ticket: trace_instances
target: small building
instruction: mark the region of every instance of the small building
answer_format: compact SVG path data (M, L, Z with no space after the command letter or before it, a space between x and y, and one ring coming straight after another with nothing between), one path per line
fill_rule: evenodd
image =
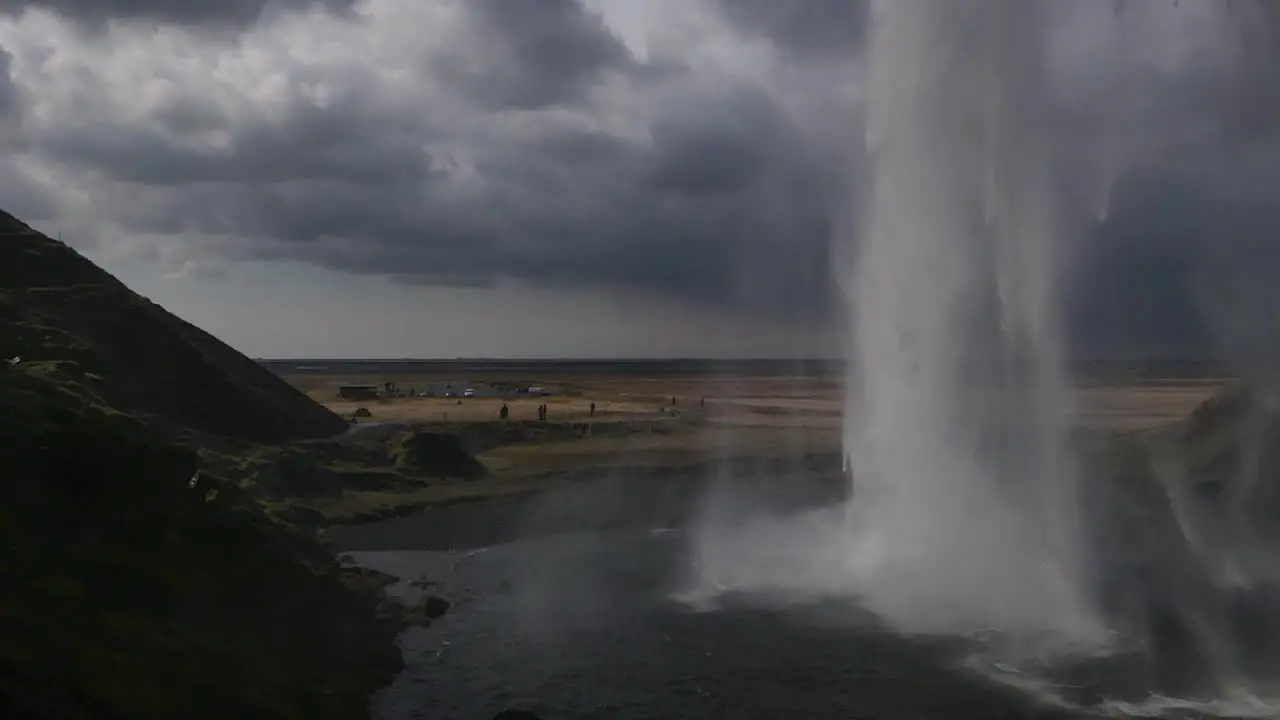
M362 400L377 399L379 395L379 385L340 385L338 389L338 396L343 399L354 400Z

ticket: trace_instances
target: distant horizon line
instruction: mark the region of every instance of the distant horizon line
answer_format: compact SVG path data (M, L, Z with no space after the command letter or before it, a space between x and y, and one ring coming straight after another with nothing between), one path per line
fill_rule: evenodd
M845 360L839 357L822 358L818 357L789 358L785 357L654 357L602 356L558 356L464 357L367 357L253 357L255 361L266 362L473 362L479 361L492 362L695 362L837 362Z
M441 363L482 362L517 363L522 362L585 362L602 363L619 362L642 363L705 362L808 362L841 363L848 361L842 357L690 357L566 356L526 356L494 357L479 356L435 357L252 357L255 362L288 363L375 363L418 362ZM1218 358L1200 357L1086 357L1071 359L1071 363L1209 363L1226 364L1230 362Z

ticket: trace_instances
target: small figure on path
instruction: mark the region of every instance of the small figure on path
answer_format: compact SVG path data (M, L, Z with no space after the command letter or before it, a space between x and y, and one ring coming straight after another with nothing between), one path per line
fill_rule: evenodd
M677 399L674 395L671 399L671 406L674 407L677 405Z
M591 404L590 402L589 412L589 416L594 417L596 408L596 405L593 401Z
M508 419L509 415L509 410L508 405L504 403L501 407L499 411L500 419L504 421Z

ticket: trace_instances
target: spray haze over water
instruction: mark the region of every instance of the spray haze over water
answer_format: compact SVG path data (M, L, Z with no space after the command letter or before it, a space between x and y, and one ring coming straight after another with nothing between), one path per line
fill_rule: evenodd
M849 503L785 517L742 506L731 490L712 500L693 547L694 600L765 595L771 603L849 598L901 634L977 636L971 669L1049 701L1113 715L1204 712L1210 715L1273 715L1271 686L1280 630L1270 630L1277 590L1218 579L1232 558L1250 557L1267 566L1263 542L1239 531L1246 523L1203 496L1197 480L1166 471L1165 465L1192 472L1180 448L1142 449L1150 468L1110 467L1110 458L1094 458L1083 476L1067 432L1072 410L1061 309L1067 246L1058 204L1072 195L1058 186L1057 146L1043 3L1026 0L881 0L872 4L865 91L868 193L860 198L862 227L847 236L835 273L843 286L850 325L843 441L852 494ZM1222 540L1225 556L1207 552L1202 535ZM1174 698L1224 698L1228 706ZM1250 493L1255 484L1235 478L1231 486ZM1106 188L1127 168L1115 167L1104 180ZM1255 331L1260 320L1240 318Z
M405 647L422 672L410 678L394 717L420 716L424 697L464 706L503 688L504 698L554 696L573 708L563 716L696 717L754 716L1015 717L1028 705L1073 717L1279 717L1280 585L1274 559L1278 455L1267 451L1280 428L1277 407L1228 395L1202 407L1186 424L1138 436L1095 435L1106 450L1075 457L1066 427L1072 414L1060 309L1064 246L1055 155L1065 141L1051 130L1045 8L1067 5L1031 0L882 0L872 6L866 85L868 181L859 231L845 236L848 263L837 265L850 320L844 442L851 497L822 462L779 476L776 465L745 472L726 465L722 483L705 495L701 472L658 493L648 478L628 496L621 480L551 493L511 514L451 516L469 528L499 528L525 538L466 553L433 553L457 608ZM1258 352L1262 289L1230 273L1241 354ZM457 547L441 516L426 523L444 547ZM1132 160L1105 166L1108 190ZM1268 353L1255 372L1273 367Z
M846 447L855 484L853 527L872 608L906 629L925 631L1003 630L1055 633L1082 639L1097 632L1085 599L1075 475L1064 437L1067 400L1056 299L1057 220L1048 150L1044 61L1036 3L1019 0L896 0L874 3L870 38L867 141L873 172L868 221L848 295L854 325Z
M867 147L871 159L870 198L856 250L836 274L844 284L852 326L844 443L854 496L847 508L796 519L754 519L745 527L710 517L697 550L695 579L703 591L764 590L796 596L849 594L902 632L971 634L989 631L1025 638L1052 638L1074 646L1101 641L1102 627L1089 606L1074 469L1064 434L1068 407L1057 307L1058 229L1050 154L1039 4L1020 0L893 0L873 4L869 57Z

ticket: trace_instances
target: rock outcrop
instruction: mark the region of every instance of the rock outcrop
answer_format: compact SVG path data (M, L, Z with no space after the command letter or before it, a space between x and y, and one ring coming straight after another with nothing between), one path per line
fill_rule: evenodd
M413 434L402 441L398 465L402 471L416 475L475 480L485 477L489 473L484 465L469 453L454 435L446 433L421 432Z

